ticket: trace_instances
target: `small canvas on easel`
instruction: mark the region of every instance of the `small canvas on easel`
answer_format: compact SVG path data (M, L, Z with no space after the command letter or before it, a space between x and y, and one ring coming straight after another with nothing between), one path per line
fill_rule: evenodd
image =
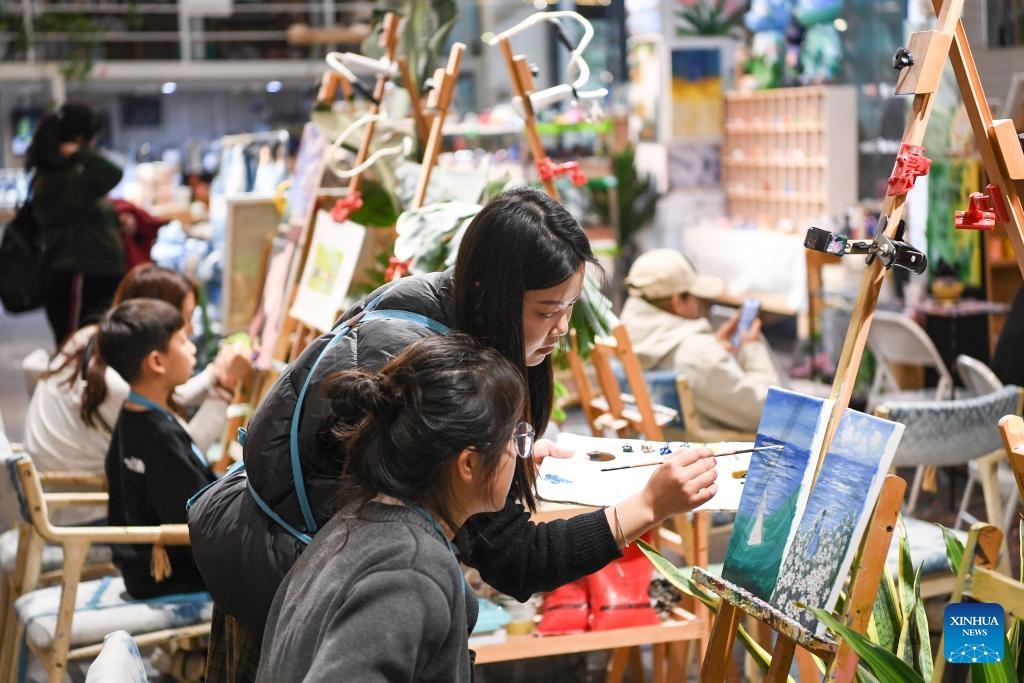
M770 386L756 437L756 446L783 445L783 449L753 453L724 562L722 577L765 600L773 593L784 555L791 542L808 496L816 465L816 456L821 448L832 404L830 400L807 396Z
M320 187L323 173L327 141L313 122L307 122L304 127L300 144L295 163L295 172L288 198L290 216L289 224L299 226L305 226L315 205L317 193Z
M823 635L825 628L808 610L796 606L796 602L833 610L862 538L904 429L904 425L847 409L843 415L814 485L792 543L784 559L770 602L809 629Z
M336 222L327 211L319 210L316 216L312 240L293 305L289 313L291 317L316 330L326 331L332 328L338 311L342 308L360 258L367 229L351 221Z

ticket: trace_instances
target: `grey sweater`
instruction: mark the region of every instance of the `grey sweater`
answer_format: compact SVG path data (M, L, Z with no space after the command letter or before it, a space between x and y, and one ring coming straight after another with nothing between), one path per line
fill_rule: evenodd
M438 531L415 510L370 501L353 516L339 513L321 530L284 579L275 596L264 636L257 683L286 683L292 681L371 681L470 682L471 664L467 637L477 618L478 606L472 591L467 591L456 559Z

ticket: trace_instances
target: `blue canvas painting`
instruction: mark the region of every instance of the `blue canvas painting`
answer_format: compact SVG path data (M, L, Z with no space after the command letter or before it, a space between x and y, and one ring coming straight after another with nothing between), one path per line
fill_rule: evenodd
M773 594L782 559L795 531L795 522L800 516L807 498L832 405L831 401L771 387L768 392L756 439L756 446L781 445L781 450L755 452L752 457L723 566L723 578L766 600Z
M851 566L904 429L903 425L848 409L844 413L809 497L793 541L783 561L771 602L784 612L820 635L825 629L809 611L796 606L796 602L832 610Z

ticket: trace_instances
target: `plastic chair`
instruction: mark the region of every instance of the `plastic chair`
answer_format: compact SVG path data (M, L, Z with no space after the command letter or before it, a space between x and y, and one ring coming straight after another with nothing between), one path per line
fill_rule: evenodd
M955 360L957 374L971 395L978 396L1000 389L1004 384L986 364L979 360L961 353Z
M1000 523L1004 517L995 471L995 456L1002 457L1004 450L997 424L1003 415L1019 413L1022 401L1022 390L1014 386L1008 386L987 395L947 401L899 402L886 403L876 409L875 414L880 417L904 424L906 428L894 458L893 466L956 466L976 460L988 518ZM952 590L953 576L946 574L948 567L941 531L936 525L913 517L913 491L904 511L904 521L914 563L922 566L921 598L948 593ZM895 567L896 552L890 552L889 563ZM954 532L964 541L965 532ZM1008 568L1008 556L1003 560Z
M884 400L944 400L952 398L953 386L952 377L933 342L922 328L907 316L893 312L877 310L873 317L867 343L877 362L877 367L868 396L868 410L871 411ZM935 388L909 391L902 388L891 368L892 364L930 368L937 372L939 379Z
M49 520L48 507L60 505L78 505L103 494L89 493L44 494L39 476L29 457L15 455L7 459L6 470L12 475L30 541L19 548L19 567L33 573L34 554L27 549L44 541L62 546L64 566L61 585L31 591L20 596L6 616L3 657L0 663L0 680L17 681L28 650L39 658L47 672L49 683L64 683L68 659L92 658L100 652L102 638L117 626L134 633L138 643L143 646L198 637L209 634L212 603L207 593L172 595L150 600L133 600L125 596L123 579L108 576L94 581L81 581L88 550L95 544L188 545L188 528L185 524L147 527L56 527Z
M986 364L972 357L961 354L955 360L958 375L971 395L979 396L999 390L1004 384ZM1008 533L1020 499L1020 493L1014 481L1013 473L1008 464L1003 458L997 457L997 474L1000 490L1008 490L1004 502L1004 517L1000 528ZM971 526L979 521L967 511L978 477L978 468L976 460L968 463L968 476L954 528L961 529L964 523Z

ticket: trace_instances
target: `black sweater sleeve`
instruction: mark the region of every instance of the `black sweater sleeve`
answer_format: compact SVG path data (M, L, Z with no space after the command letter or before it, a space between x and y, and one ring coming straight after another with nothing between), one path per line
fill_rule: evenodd
M463 526L461 541L469 546L465 562L479 571L483 580L496 589L524 602L535 592L549 591L596 571L622 555L602 510L581 514L569 519L536 524L522 505L509 499L501 512L474 515Z

